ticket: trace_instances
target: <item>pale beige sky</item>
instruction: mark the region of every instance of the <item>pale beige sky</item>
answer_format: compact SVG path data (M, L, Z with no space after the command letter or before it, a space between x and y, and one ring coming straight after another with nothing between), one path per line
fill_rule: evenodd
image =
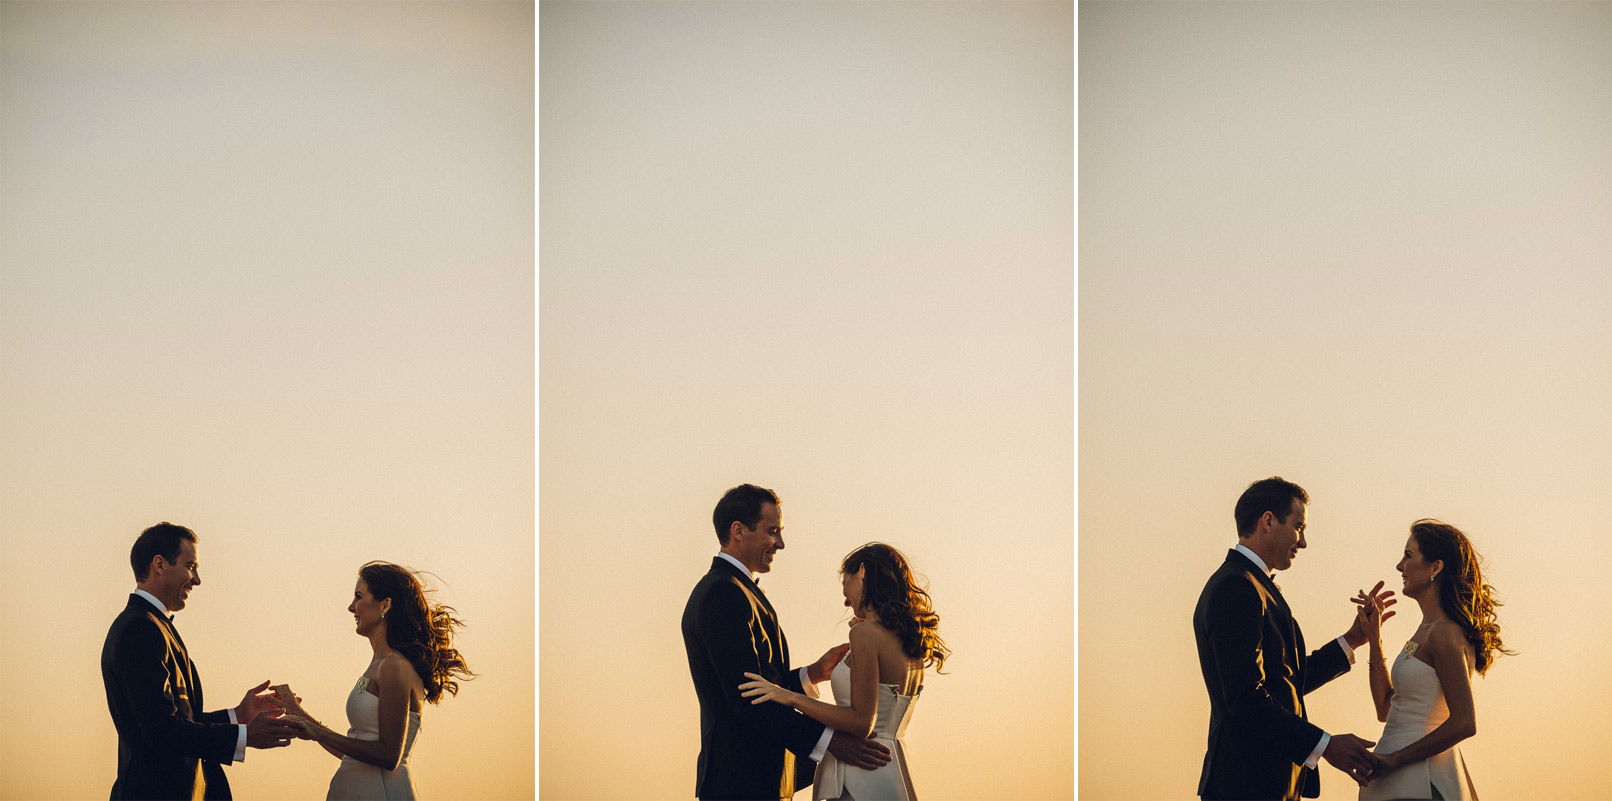
M1612 391L1612 238L1604 221L1612 218L1612 5L1601 3L1210 3L1081 3L1079 17L1079 580L1079 791L1081 798L1150 799L1193 795L1207 739L1208 700L1198 669L1189 619L1202 584L1236 540L1230 509L1248 482L1278 473L1311 491L1309 547L1279 579L1312 645L1345 630L1355 590L1389 580L1413 519L1434 516L1463 528L1489 561L1488 579L1499 590L1504 640L1521 655L1501 658L1475 686L1479 733L1462 745L1477 791L1489 798L1593 798L1612 782L1612 767L1599 757L1600 723L1612 710L1605 679L1612 594L1599 569L1612 555L1605 514L1612 463L1612 424L1603 401ZM1332 732L1379 735L1362 670L1310 695L1310 719ZM1384 632L1390 649L1409 637L1419 613L1405 608ZM1355 798L1353 782L1324 767L1322 798Z
M540 791L545 798L626 799L693 796L699 715L678 625L685 600L717 550L710 510L727 487L752 481L781 493L787 546L764 581L798 662L809 661L847 636L836 568L844 554L871 539L893 543L928 577L943 634L956 652L944 675L931 676L907 733L917 791L931 799L1068 798L1073 750L1073 417L1073 7L1066 3L711 3L542 3L540 18L540 648Z
M165 519L197 530L203 581L177 619L202 674L208 708L228 707L262 679L292 683L314 713L337 726L346 693L371 657L346 611L359 565L380 558L435 572L441 596L470 624L458 642L480 677L426 714L411 761L423 798L530 798L535 790L531 718L534 693L534 181L534 9L525 3L0 3L0 518L10 603L0 674L0 798L104 798L114 780L116 745L98 670L104 633L134 587L127 552L141 529ZM337 761L304 743L249 757L227 771L238 798L321 798Z

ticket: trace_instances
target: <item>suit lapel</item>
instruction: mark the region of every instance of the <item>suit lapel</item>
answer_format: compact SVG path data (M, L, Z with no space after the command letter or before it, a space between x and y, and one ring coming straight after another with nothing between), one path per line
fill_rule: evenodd
M728 575L735 576L750 597L765 613L760 620L768 635L777 641L783 665L787 669L788 661L788 653L787 644L777 620L777 615L766 595L745 571L741 571L726 559L719 556L714 558L714 569L725 570Z
M1239 565L1243 566L1265 589L1268 594L1275 599L1277 608L1280 613L1280 624L1286 633L1287 659L1296 671L1302 671L1302 658L1303 650L1302 639L1290 608L1280 590L1271 577L1260 570L1244 555L1233 549L1231 553Z
M183 674L184 689L191 708L191 714L193 719L201 713L203 705L201 684L194 664L188 655L188 650L171 617L160 612L147 601L137 595L132 598L155 616L168 633L176 647L176 652Z

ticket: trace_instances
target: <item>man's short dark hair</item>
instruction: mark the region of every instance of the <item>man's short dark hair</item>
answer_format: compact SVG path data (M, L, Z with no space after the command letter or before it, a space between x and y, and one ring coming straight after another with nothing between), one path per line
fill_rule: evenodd
M137 582L144 581L148 576L152 558L159 555L170 563L178 561L182 548L182 540L190 540L193 544L198 541L195 533L188 528L166 522L162 522L143 531L136 540L131 551L131 562Z
M1279 477L1272 477L1252 483L1238 499L1234 512L1239 537L1252 536L1258 522L1265 512L1272 512L1278 521L1285 521L1292 510L1292 503L1294 499L1306 504L1310 501L1304 489Z
M732 523L737 521L748 529L754 529L759 523L762 516L762 508L765 503L779 504L778 497L772 490L749 484L742 484L727 491L716 506L713 515L713 522L720 544L725 546L728 542Z

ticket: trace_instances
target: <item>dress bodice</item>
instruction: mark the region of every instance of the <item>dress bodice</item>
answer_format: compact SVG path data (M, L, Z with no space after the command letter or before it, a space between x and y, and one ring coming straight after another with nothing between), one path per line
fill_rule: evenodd
M1422 645L1411 640L1403 647L1389 669L1393 690L1384 730L1373 751L1379 754L1396 752L1419 740L1448 719L1449 711L1436 670L1431 665L1414 656ZM1407 764L1390 773L1373 778L1359 793L1360 801L1381 801L1385 799L1432 799L1435 787L1439 796L1450 801L1476 798L1466 764L1458 746L1454 746L1425 760Z
M882 742L891 751L892 761L878 769L866 770L841 763L832 753L826 754L819 766L813 788L813 800L842 798L842 792L854 798L872 801L909 801L916 796L908 769L905 745L902 739L913 712L917 695L900 695L898 686L880 683L877 692L877 710L870 738ZM838 664L830 674L830 683L836 706L851 707L851 670L848 657Z
M1390 676L1394 690L1385 727L1385 734L1414 735L1413 741L1442 724L1450 714L1435 670L1431 665L1414 656L1418 644L1408 643L1391 666Z
M876 715L871 738L892 740L901 739L911 718L919 692L911 696L901 695L897 685L879 683L878 687ZM846 707L852 706L851 693L851 672L848 658L843 660L835 667L830 676L831 689L836 705Z
M408 763L408 758L420 728L420 713L410 711L401 760L394 770L385 770L350 756L344 756L330 783L326 801L410 801L416 797ZM367 691L369 677L360 677L347 698L346 711L349 721L348 738L379 742L379 697Z
M348 738L371 741L379 741L379 697L367 691L369 681L368 677L361 677L355 684L347 699L346 712L349 722ZM409 711L402 760L406 761L420 728L421 718L419 712Z

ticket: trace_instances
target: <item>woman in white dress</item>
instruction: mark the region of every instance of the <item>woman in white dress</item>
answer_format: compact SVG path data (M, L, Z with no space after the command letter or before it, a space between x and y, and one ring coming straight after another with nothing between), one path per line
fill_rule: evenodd
M898 550L881 543L870 543L850 553L841 564L842 593L853 614L849 653L830 674L834 705L779 687L752 673L744 674L753 680L740 685L741 693L755 704L771 701L788 705L831 728L879 741L891 750L891 762L869 771L839 762L831 753L824 756L813 783L813 799L856 799L860 801L912 801L915 797L902 738L929 665L939 672L950 652L938 634L938 616L933 610L928 593L916 584L906 559Z
M1362 801L1397 799L1477 799L1458 744L1476 733L1476 719L1470 678L1473 671L1484 675L1497 653L1513 653L1503 648L1496 619L1494 589L1482 580L1479 558L1466 536L1453 526L1425 518L1414 523L1397 569L1403 576L1402 594L1418 602L1424 619L1389 667L1382 648L1379 625L1395 612L1385 611L1392 593L1363 593L1355 598L1370 647L1369 683L1379 720L1387 724L1374 750L1372 779L1359 790Z
M456 695L459 686L453 677L473 678L461 654L452 645L454 629L464 623L452 616L453 608L429 602L417 577L404 567L384 562L371 562L361 567L349 611L354 615L357 633L370 641L374 656L348 695L346 706L349 728L344 736L326 727L303 709L288 685L276 686L276 699L287 712L285 719L300 728L299 738L313 740L342 761L329 785L326 801L366 801L370 799L415 799L407 759L420 727L422 702L439 703L443 692Z

